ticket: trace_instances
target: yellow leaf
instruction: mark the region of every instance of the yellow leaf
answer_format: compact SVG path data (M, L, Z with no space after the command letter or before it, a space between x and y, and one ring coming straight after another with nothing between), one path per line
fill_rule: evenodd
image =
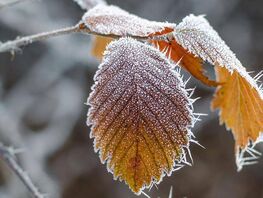
M153 40L151 41L159 50L164 52L167 57L171 59L177 63L185 69L196 78L206 85L215 87L219 84L215 81L211 80L205 75L205 71L203 67L203 63L202 59L186 50L182 46L178 44L174 38L172 38L172 39L168 41L162 40ZM159 36L164 35L170 33L174 31L174 29L167 27L163 30L163 31L152 34L149 36Z
M260 132L263 132L263 100L260 95L258 91L250 83L247 79L242 76L236 71L234 70L232 74L224 67L216 66L216 72L217 78L219 82L224 83L218 87L212 102L212 109L219 108L220 110L220 122L226 124L227 128L231 129L233 133L236 143L236 148L237 156L240 151L245 149L251 143L248 141L256 142L257 138L260 136ZM242 164L239 164L240 168L242 168Z
M113 39L108 37L98 36L94 36L92 44L91 53L93 56L100 60L102 60L103 54L106 48L106 47Z
M88 103L91 107L89 110L87 123L92 126L91 135L94 139L95 150L99 152L102 163L107 163L108 170L114 174L114 178L124 180L136 194L140 194L144 188L160 182L164 175L170 175L176 168L188 163L186 160L186 151L189 150L189 143L191 136L190 128L193 121L193 114L190 100L185 92L183 83L176 72L171 70L171 65L164 55L154 48L129 38L123 38L108 45L105 56L95 77L95 84L92 92L88 99Z
M231 129L234 135L236 142L236 162L239 171L245 165L255 163L254 159L256 159L261 154L255 150L254 147L258 142L262 141L261 135L263 122L263 115L262 111L263 105L263 95L262 91L255 81L248 73L234 54L217 33L210 25L208 21L202 16L189 15L183 19L183 21L176 26L172 36L176 41L180 45L189 52L195 55L217 67L216 72L218 82L223 84L219 85L212 105L213 108L219 108L221 112L220 117L221 123L225 123L228 129Z

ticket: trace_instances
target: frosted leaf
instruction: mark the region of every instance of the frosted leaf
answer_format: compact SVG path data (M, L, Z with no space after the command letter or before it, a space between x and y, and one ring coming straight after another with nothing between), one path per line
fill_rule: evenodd
M208 21L202 16L195 16L191 14L183 19L183 21L177 25L173 34L177 42L190 52L214 65L218 65L227 68L231 73L234 69L242 76L247 79L247 80L260 94L260 91L256 83L251 76L247 73L245 68L242 66L241 62L237 59L235 55L231 50L225 43L214 29L210 25ZM263 99L262 91L261 96Z
M254 148L256 144L263 141L259 137L263 130L263 101L260 97L260 93L256 89L252 87L250 83L235 70L234 70L232 74L224 67L216 66L216 75L219 82L222 83L217 89L212 102L212 109L220 108L220 124L225 123L227 129L231 129L234 136L235 141L236 159L238 170L241 170L243 166L254 163L258 156Z
M190 101L184 87L184 84L176 72L171 69L172 65L159 51L152 47L129 38L124 38L110 43L107 48L105 56L95 76L95 84L88 99L89 108L87 124L92 125L90 137L94 138L95 151L99 151L102 163L107 163L108 170L114 174L114 178L124 180L135 193L140 194L144 188L160 182L165 174L170 175L172 171L183 165L181 164L188 164L186 154L189 149L189 143L191 139L191 135L190 128L193 124L193 114Z
M98 5L99 4L107 5L105 4L107 3L103 0L72 0L75 2L83 9L86 10L88 10Z
M217 79L221 84L217 89L212 104L212 108L220 108L220 123L225 123L227 128L232 130L236 143L236 161L238 170L241 170L243 165L247 165L253 163L257 156L254 148L255 144L259 142L258 138L263 130L263 92L257 84L257 80L253 79L242 65L235 55L220 37L216 31L212 28L206 19L202 16L197 16L191 15L184 18L182 22L175 28L173 35L177 42L191 53L216 66L216 73ZM250 157L244 157L248 155Z
M239 60L236 58L234 54L220 37L216 31L212 28L206 19L202 16L195 16L191 14L183 19L183 21L177 25L175 29L174 36L179 44L180 44L186 49L190 52L200 57L204 60L209 62L214 65L217 63L222 66L226 67L230 70L236 69L241 70L239 69L244 69L241 64Z
M84 15L82 19L86 26L92 30L98 33L105 34L112 34L122 36L139 36L144 37L149 35L153 33L162 31L166 27L174 27L176 24L165 23L150 21L129 13L116 6L99 5L88 11L85 15Z

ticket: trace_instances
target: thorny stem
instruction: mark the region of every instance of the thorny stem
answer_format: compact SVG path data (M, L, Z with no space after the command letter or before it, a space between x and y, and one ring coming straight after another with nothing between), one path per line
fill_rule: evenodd
M7 164L9 168L11 168L24 184L30 192L33 198L42 198L47 197L41 193L40 192L39 190L34 184L30 178L27 174L20 166L17 162L15 158L16 151L13 148L4 146L1 142L0 145L0 158Z
M56 30L48 32L41 33L29 36L22 37L12 41L7 41L6 43L0 44L0 52L4 52L11 51L11 52L15 51L19 49L19 47L27 45L37 41L45 40L49 38L67 34L71 33L78 32L79 29L78 26L72 26L74 27L69 27Z
M4 43L0 43L0 53L5 52L14 52L20 49L19 48L19 47L27 45L37 41L46 40L46 39L58 36L63 35L74 33L85 33L89 34L96 35L113 38L118 38L123 37L123 35L107 34L102 34L91 30L82 22L80 22L80 23L74 26L60 29L42 33L37 34L29 36L22 37L12 41L8 41ZM147 36L143 36L125 35L139 40L142 40L144 41L149 39L156 40L162 40L166 38L162 35L162 37L156 36L157 37Z

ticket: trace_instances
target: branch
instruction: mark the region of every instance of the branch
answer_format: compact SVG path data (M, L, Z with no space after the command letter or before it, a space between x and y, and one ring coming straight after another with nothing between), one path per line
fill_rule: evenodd
M86 27L84 23L80 23L76 25L71 27L68 27L48 32L41 33L29 36L22 37L12 41L8 41L4 43L0 43L0 53L5 52L13 52L19 50L19 47L23 46L28 45L34 42L39 41L58 36L63 35L74 33L85 33L89 34L96 35L113 38L118 38L123 37L123 35L105 34L98 33L91 30L87 27ZM148 36L150 37L142 37L140 36L126 35L135 39L142 40L154 39L158 39L160 40L162 38Z
M27 174L20 166L17 162L15 158L15 154L19 152L19 151L12 149L14 148L4 146L1 142L0 144L0 158L7 164L9 168L11 168L24 184L30 192L34 198L43 198L46 196L44 195L43 195L33 183Z
M38 41L44 40L49 38L54 37L61 35L69 34L71 33L78 32L79 29L78 26L72 26L74 27L69 27L52 31L48 32L41 33L33 35L20 38L17 39L12 41L8 41L5 43L0 44L0 53L2 52L15 51L19 49L19 47L27 45L32 43Z

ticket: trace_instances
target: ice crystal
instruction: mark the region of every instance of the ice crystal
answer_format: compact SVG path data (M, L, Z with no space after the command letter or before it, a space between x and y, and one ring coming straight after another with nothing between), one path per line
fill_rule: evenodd
M140 36L142 37L147 36L150 34L162 31L166 27L174 27L175 24L165 23L150 21L129 13L116 6L99 5L88 11L85 15L84 15L82 19L85 24L89 28L93 31L103 34L112 34L122 36Z

